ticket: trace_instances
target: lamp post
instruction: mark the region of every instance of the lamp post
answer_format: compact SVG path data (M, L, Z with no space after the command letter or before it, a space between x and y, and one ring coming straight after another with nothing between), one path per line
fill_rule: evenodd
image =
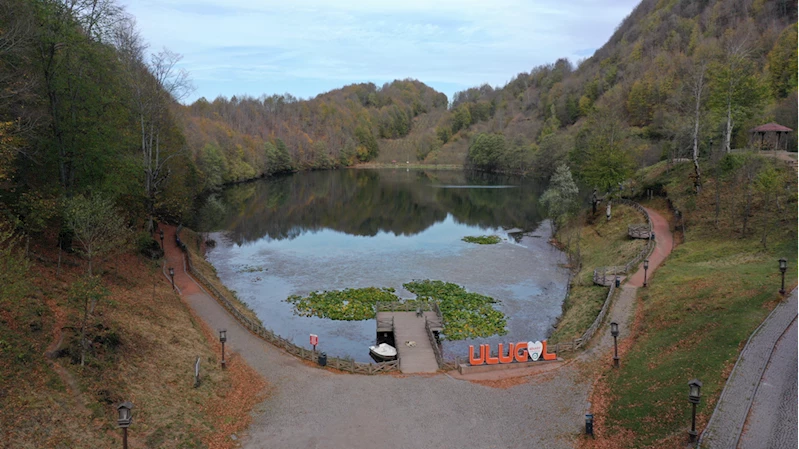
M175 275L173 267L169 267L169 274L171 278L171 281L173 290L175 289L174 276Z
M784 258L780 258L779 261L779 269L781 273L782 278L781 285L780 293L781 295L785 295L786 291L785 290L785 275L787 268L787 260Z
M163 230L159 230L159 234L160 238L162 251L164 250L164 234Z
M696 405L700 402L702 382L698 379L694 379L689 382L689 400L692 404L692 416L691 429L689 432L689 438L690 442L696 441L697 434L695 425L696 415Z
M646 287L647 287L647 273L649 264L649 260L647 259L645 259L643 264L645 272L645 276L643 286Z
M219 332L219 339L221 343L222 347L222 353L221 366L223 369L226 368L225 351L226 333L226 329L221 329Z
M610 323L611 334L614 339L614 352L613 363L614 367L619 368L619 360L617 346L617 338L619 334L618 323L614 322Z
M118 416L118 426L123 429L123 449L128 449L127 438L127 429L130 425L132 420L132 415L131 411L133 407L133 403L126 401L117 406Z
M591 414L586 414L585 417L585 431L586 435L594 436L593 429L593 415Z

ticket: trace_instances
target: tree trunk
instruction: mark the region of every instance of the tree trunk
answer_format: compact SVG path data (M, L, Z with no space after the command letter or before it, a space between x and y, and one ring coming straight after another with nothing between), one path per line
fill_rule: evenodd
M695 172L695 181L694 179L695 190L697 194L701 192L701 173L698 160L699 150L700 114L701 110L702 94L704 89L705 65L703 63L696 77L694 85L695 111L695 119L693 137L693 160Z
M747 229L749 216L751 212L751 191L750 187L751 179L747 175L747 184L745 188L745 204L743 217L742 232L742 237L746 236Z
M764 216L763 232L761 240L761 245L762 243L764 249L767 249L767 238L769 233L771 229L771 225L775 220L771 218L770 210L769 206L771 194L767 189L765 195L763 212ZM775 198L778 205L779 203L779 195L777 194Z
M58 251L58 260L57 265L56 277L57 279L60 275L61 263L62 255L62 251L60 239L59 238Z
M81 367L85 365L85 361L86 343L85 336L89 313L88 296L84 300L84 313L81 328L80 342L81 346L80 363Z
M731 135L733 127L732 113L731 108L731 99L728 99L727 107L726 128L725 126L724 147L728 155L731 151Z

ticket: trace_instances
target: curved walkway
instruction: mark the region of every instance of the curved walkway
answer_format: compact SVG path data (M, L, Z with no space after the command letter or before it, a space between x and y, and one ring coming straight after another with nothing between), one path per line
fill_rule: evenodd
M642 267L636 272L627 278L625 284L621 286L620 294L614 299L605 322L605 329L598 332L601 337L588 349L580 357L584 359L594 357L604 353L613 346L613 339L608 329L609 323L616 321L619 325L619 341L629 336L631 323L635 310L635 300L637 296L637 289L643 287L645 273ZM655 235L656 245L649 257L649 269L647 273L647 283L649 283L656 268L661 265L671 252L673 245L673 240L668 221L662 216L650 208L644 208L649 215ZM612 363L612 359L608 358L608 363Z
M240 436L244 448L371 448L377 445L387 449L398 448L570 448L583 430L585 412L589 409L588 396L592 381L574 364L565 364L559 369L543 374L531 376L506 388L494 388L444 375L420 376L382 375L375 376L343 375L317 368L285 353L250 333L237 322L184 271L181 251L175 245L174 228L166 228L166 265L175 267L175 281L187 303L210 327L227 329L227 348L232 352L228 363L244 360L270 382L269 396L254 412L248 435ZM658 220L666 220L649 210L656 230L656 251L650 259L650 274L671 249L671 237L667 226L661 230ZM643 272L639 270L629 281L633 299L615 301L609 312L612 318L627 324L632 315L636 285L642 284ZM593 351L607 340L605 333Z
M787 350L780 345L781 350L775 350L777 343L793 323L794 329L797 316L797 291L795 288L788 298L778 305L753 333L740 355L729 377L712 416L699 441L701 448L717 449L766 447L773 449L796 447L797 404L796 391L796 333L787 340L793 339L793 348L786 344ZM788 397L782 397L771 390L771 376L780 376L775 382L781 384L792 382L793 394ZM784 435L768 435L771 431L786 425L792 428L792 441L783 441ZM778 416L766 416L772 411L785 414L792 422L781 422ZM748 415L750 423L749 432L740 438ZM775 445L762 445L773 437ZM793 352L791 365L790 354L783 356L781 351ZM766 398L771 398L776 403L764 404ZM750 416L750 408L757 397L757 401ZM772 371L764 375L768 363ZM793 376L793 380L783 378L783 376ZM786 389L790 391L791 386L787 384Z

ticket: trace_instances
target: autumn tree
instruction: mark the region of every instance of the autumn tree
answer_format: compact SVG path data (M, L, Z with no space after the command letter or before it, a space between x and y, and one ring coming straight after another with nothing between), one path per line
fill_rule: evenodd
M80 349L80 365L84 367L88 345L86 334L90 319L93 314L95 308L99 301L108 295L108 292L102 284L99 276L88 275L72 284L68 296L70 300L77 303L82 310L82 315L80 323L80 333L79 337Z
M634 161L627 142L627 131L622 122L607 111L598 111L589 121L581 132L572 155L572 159L579 168L579 175L587 185L598 188L602 191L608 192L612 190L631 176L634 166Z
M479 133L469 148L468 155L468 160L471 165L477 169L481 170L490 171L497 169L500 160L503 156L506 150L506 144L504 136L500 133L489 134L485 133Z
M120 22L116 29L115 36L116 45L124 65L127 84L130 90L131 108L135 115L139 132L143 180L143 190L149 216L148 229L152 231L156 200L170 174L168 164L169 160L179 154L173 141L170 149L168 135L173 124L169 107L172 102L181 100L193 90L187 71L176 67L182 56L166 49L151 55L148 60L146 53L147 46L143 43L135 28L132 20L125 20Z
M88 263L88 276L94 275L93 265L96 260L122 248L127 238L127 230L123 217L119 215L113 202L108 198L100 194L88 196L79 195L66 199L64 209L65 222L79 244L77 251L87 259Z
M573 213L577 207L578 187L574 181L569 167L565 164L560 164L550 179L548 188L540 198L539 201L546 209L547 213L553 224L553 233L557 231L563 223L569 214Z
M749 117L759 108L765 96L765 92L759 80L753 63L750 58L751 51L749 47L748 36L736 38L730 37L725 45L721 61L715 62L709 66L710 79L709 106L717 115L721 117L724 124L723 139L723 148L725 152L730 153L733 132L735 125Z

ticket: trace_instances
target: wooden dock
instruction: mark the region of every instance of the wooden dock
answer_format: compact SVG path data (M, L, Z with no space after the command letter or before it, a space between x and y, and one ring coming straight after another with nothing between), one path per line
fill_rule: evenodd
M425 311L421 313L405 311L387 311L378 311L376 318L378 332L394 332L394 338L398 354L401 373L435 373L438 369L438 365L433 348L425 328L425 318L429 321L432 331L441 332L441 320L434 311Z

